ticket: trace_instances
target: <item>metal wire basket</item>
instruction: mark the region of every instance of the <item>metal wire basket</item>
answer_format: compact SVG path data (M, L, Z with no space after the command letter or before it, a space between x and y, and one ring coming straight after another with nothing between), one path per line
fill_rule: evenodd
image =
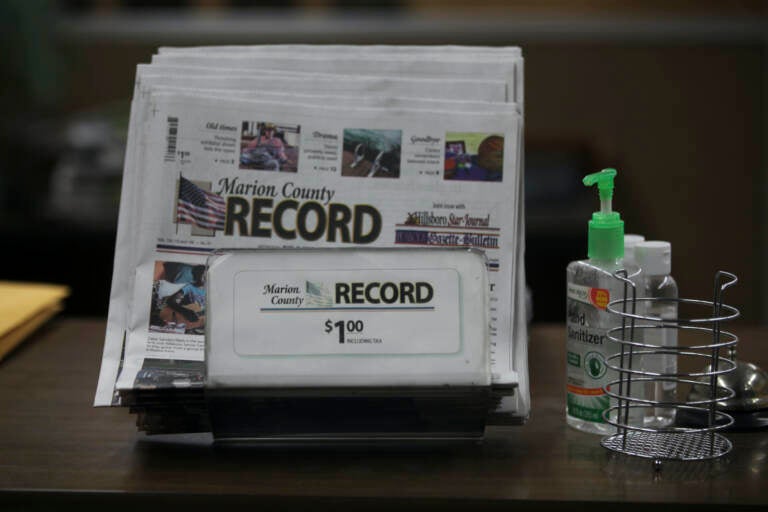
M614 276L624 282L624 298L610 302L606 309L621 318L621 326L608 330L607 337L610 343L615 343L618 352L606 358L607 367L616 373L616 379L605 385L605 392L612 400L611 405L603 414L604 421L616 427L616 433L601 440L602 446L614 452L651 459L660 467L663 460L706 460L723 456L733 448L731 442L718 432L732 425L734 420L730 415L716 409L716 402L732 397L735 391L717 384L717 377L736 368L735 360L720 356L721 350L736 347L737 336L721 329L721 323L738 318L739 310L722 302L723 291L737 282L737 276L721 270L715 274L713 299L709 301L683 298L638 298L635 284L623 269ZM697 386L699 399L664 400L644 395L643 390L655 385L674 387L684 385ZM649 315L647 311L663 302L675 306L675 312L681 306L696 310L707 310L706 314L671 318ZM686 335L686 342L661 346L647 341L655 330L669 330ZM651 411L670 411L673 422L662 426L647 426L644 421ZM644 362L655 358L675 358L674 370L650 368ZM679 371L680 363L704 369L697 371Z

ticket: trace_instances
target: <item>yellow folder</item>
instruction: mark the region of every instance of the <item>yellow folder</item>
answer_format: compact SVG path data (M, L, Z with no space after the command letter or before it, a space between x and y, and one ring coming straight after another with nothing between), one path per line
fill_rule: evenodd
M0 359L4 358L9 352L40 326L62 309L62 302L69 294L69 288L61 285L0 281Z

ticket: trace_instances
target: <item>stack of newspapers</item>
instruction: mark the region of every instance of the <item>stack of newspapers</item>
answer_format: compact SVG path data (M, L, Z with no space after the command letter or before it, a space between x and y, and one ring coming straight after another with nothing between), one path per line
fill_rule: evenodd
M95 406L129 406L138 416L138 428L150 433L209 431L205 397L206 262L213 251L222 249L391 247L471 247L485 251L490 283L491 374L494 385L515 390L499 402L492 421L509 424L524 422L530 412L525 301L523 189L523 57L517 47L277 45L270 46L161 48L149 64L138 65L131 110L105 346Z

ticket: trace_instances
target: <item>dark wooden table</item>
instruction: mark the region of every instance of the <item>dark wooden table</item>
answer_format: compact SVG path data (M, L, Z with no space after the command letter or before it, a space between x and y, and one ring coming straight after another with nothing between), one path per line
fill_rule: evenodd
M239 505L321 510L344 508L379 510L416 506L427 509L473 510L479 506L509 510L524 508L575 510L618 505L647 512L697 504L702 508L745 509L768 505L768 432L728 434L735 447L727 458L713 463L668 463L660 474L654 474L649 461L611 456L599 445L599 437L570 430L564 422L564 328L560 325L535 326L530 339L533 415L523 427L490 428L483 445L438 451L390 450L330 450L226 449L214 447L208 435L148 437L136 432L131 415L123 408L92 408L101 355L105 323L101 320L59 319L43 329L0 365L0 510L47 509L51 504L137 510L174 508L199 509L220 505ZM760 347L768 330L734 328L741 337L740 356L766 367L768 357Z

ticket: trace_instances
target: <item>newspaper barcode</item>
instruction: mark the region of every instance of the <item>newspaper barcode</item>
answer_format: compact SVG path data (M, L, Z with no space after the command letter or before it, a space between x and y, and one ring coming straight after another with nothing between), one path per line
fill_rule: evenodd
M175 158L177 143L178 123L179 121L177 117L168 117L167 119L168 125L166 152L164 160L167 162L173 162Z

